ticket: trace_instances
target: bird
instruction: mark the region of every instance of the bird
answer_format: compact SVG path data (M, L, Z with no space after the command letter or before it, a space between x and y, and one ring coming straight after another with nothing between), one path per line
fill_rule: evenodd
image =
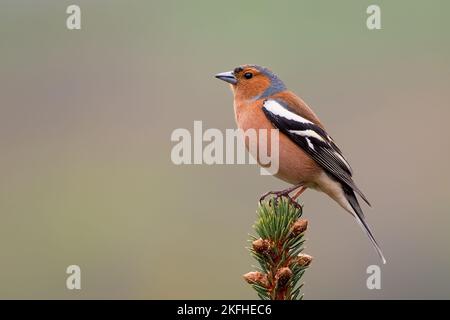
M268 68L252 64L246 64L237 67L230 71L218 73L215 77L226 82L230 85L234 98L234 110L235 118L238 128L244 131L251 129L258 131L262 129L270 130L275 128L279 133L279 168L276 177L292 185L288 188L280 191L270 191L261 197L260 202L269 195L274 195L278 197L285 196L296 203L296 199L308 188L323 192L354 217L371 242L378 255L385 265L386 260L379 245L370 229L358 200L357 195L371 207L369 201L353 180L353 170L338 146L326 130L323 124L313 110L298 96L287 88L283 81ZM295 195L291 197L290 194L295 191ZM245 144L248 150L248 140Z

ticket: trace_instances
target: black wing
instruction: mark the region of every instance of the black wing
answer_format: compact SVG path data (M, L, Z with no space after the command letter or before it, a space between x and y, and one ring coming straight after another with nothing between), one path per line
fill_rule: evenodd
M352 169L342 154L340 150L331 138L323 129L312 122L291 111L289 107L285 105L283 101L272 99L265 101L262 109L267 117L280 131L286 135L316 161L329 174L337 180L349 187L359 194L370 207L370 203L361 191L355 184L352 179Z

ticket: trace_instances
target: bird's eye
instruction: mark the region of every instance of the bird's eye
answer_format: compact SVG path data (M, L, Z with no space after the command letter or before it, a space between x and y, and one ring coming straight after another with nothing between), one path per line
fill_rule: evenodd
M251 79L253 76L253 74L249 72L248 72L244 74L244 77L247 79Z

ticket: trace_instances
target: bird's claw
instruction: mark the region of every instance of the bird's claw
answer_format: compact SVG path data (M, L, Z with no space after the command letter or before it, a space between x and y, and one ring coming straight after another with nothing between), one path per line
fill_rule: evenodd
M291 204L292 203L297 209L301 208L301 205L296 201L289 196L289 192L283 191L276 192L274 191L271 191L267 192L260 197L259 203L262 204L262 200L263 201L270 195L274 195L273 199L269 203L269 207L271 204L273 200L274 205L277 205L279 199L284 196L287 197Z
M288 196L287 197L290 201L293 206L298 209L301 209L301 205L295 200L291 198L293 197Z
M259 202L261 205L262 203L269 195L275 194L277 193L273 191L269 191L265 193L260 197Z

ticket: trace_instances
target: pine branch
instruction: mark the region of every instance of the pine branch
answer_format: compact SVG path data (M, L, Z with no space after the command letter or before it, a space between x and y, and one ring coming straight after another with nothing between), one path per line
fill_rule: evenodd
M302 207L296 207L287 197L283 197L277 200L273 198L263 202L258 208L258 218L254 226L257 236L251 236L252 245L249 251L259 264L258 271L250 272L244 275L244 279L252 286L261 300L293 300L302 299L303 296L300 291L303 285L301 279L305 271L312 261L312 257L302 253L304 240L302 239L307 228L307 220L301 219L302 213Z

